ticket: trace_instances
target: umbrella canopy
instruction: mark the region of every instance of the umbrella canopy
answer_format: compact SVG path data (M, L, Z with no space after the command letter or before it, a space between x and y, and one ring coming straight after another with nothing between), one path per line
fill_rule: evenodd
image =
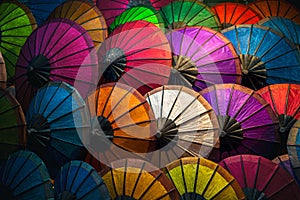
M166 174L174 184L181 196L181 199L245 199L245 197L242 190L237 182L224 168L213 162L203 158L188 157L177 160L167 165L164 169Z
M1 167L0 172L0 192L1 198L8 200L32 200L49 199L53 198L53 194L52 183L51 185L49 174L45 165L41 159L37 155L32 152L28 151L18 151L17 153L11 154L6 163Z
M173 66L172 73L170 76L169 84L174 84L183 85L189 87L193 87L194 91L199 91L211 85L221 83L241 83L241 71L239 59L231 42L220 33L214 30L204 27L184 27L186 28L177 29L166 34L167 37L170 43L173 55Z
M5 89L6 87L7 77L6 68L4 60L2 56L2 54L0 51L0 88Z
M300 69L300 53L294 45L282 35L274 31L270 28L257 25L239 25L223 30L222 32L234 45L238 54L239 54L242 64L242 71L243 77L242 84L253 89L259 89L269 84L284 83L300 83L300 75L298 72Z
M170 72L170 68L172 64L172 57L169 43L163 32L156 26L149 22L138 20L140 21L135 21L126 23L117 27L107 40L100 47L97 52L100 70L100 83L111 82L118 81L125 71L127 73L126 77L122 78L122 82L139 89L140 92L145 93L160 85L163 85L168 79ZM129 72L134 69L132 73Z
M26 124L24 115L22 109L20 105L11 93L4 89L0 88L0 142L1 140L0 147L0 162L8 158L9 154L14 152L25 147L26 139Z
M6 65L6 71L9 83L11 84L13 83L13 79L15 75L15 66L19 57L20 51L24 44L27 38L32 32L36 27L36 23L34 18L32 14L28 8L22 4L16 1L5 1L0 4L0 50Z
M77 84L76 87L82 96L84 97L89 93L89 89L94 81L93 77L97 75L97 65L95 52L92 50L94 46L92 41L88 34L81 26L70 20L66 19L52 19L34 31L28 39L21 51L16 68L16 87L17 97L25 112L27 111L30 101L38 89L50 81L63 81L73 86L76 80ZM85 68L81 70L79 75L80 68Z
M84 200L110 200L110 198L108 190L102 179L98 174L93 167L86 163L81 161L72 161L62 166L58 175L56 178L54 186L55 190L55 198L61 200L79 199Z
M181 1L174 1L168 4L160 9L160 13L164 20L167 28L172 29L182 28L188 26L205 26L218 31L220 27L220 23L217 16L211 11L209 7L201 3L197 0L183 0Z
M254 24L258 22L262 19L260 15L259 15L253 10L248 6L239 3L235 3L225 2L226 3L222 3L218 4L211 8L213 12L217 15L222 26L222 29L224 29L234 25L245 24Z
M136 159L123 159L111 163L111 167L107 167L100 172L104 181L108 188L110 195L112 199L143 199L152 200L156 199L175 200L179 200L179 196L174 186L164 173L149 163Z
M291 164L290 159L288 154L284 154L284 155L279 156L273 159L272 162L279 165L289 173L289 175L291 175L297 182L297 177L295 175L291 166ZM298 180L298 184L300 183Z
M251 2L255 1L257 0L198 0L203 3L204 3L209 6L212 7L216 5L216 4L227 3L231 2L233 3L237 3L246 4L246 5Z
M163 86L146 94L146 99L149 103L155 115L157 127L155 136L156 142L156 149L161 151L154 151L148 157L151 162L157 164L160 168L164 167L167 163L171 162L181 157L188 156L193 156L197 157L202 156L207 156L217 142L217 135L218 125L217 120L212 108L204 98L198 93L185 87L179 86Z
M78 135L88 134L90 130L90 121L88 117L88 111L85 102L76 90L71 86L62 82L51 82L40 89L38 91L35 97L33 98L26 116L27 124L28 140L27 144L29 149L35 152L43 159L49 170L51 177L55 177L57 172L60 168L63 165L71 160L78 159L82 159L85 155L85 149Z
M72 0L64 3L59 6L50 14L49 19L60 18L66 18L71 20L82 26L88 33L89 35L92 39L94 43L94 46L100 45L105 39L107 37L108 33L107 27L105 19L102 14L96 6L84 0Z
M300 190L295 181L285 170L278 165L267 159L262 157L251 155L239 155L227 158L220 162L219 164L231 173L231 174L238 182L242 188L247 199L253 200L262 199L272 199L276 200L287 199L299 199Z
M209 102L216 114L220 125L219 135L220 141L220 147L215 149L214 150L211 155L211 159L218 161L232 155L243 154L247 153L264 156L271 159L278 155L279 144L279 137L277 133L277 129L278 121L272 110L271 106L261 97L251 89L239 85L231 84L225 84L221 85L214 85L200 92L207 101Z
M115 18L114 22L110 25L109 30L111 32L118 26L119 26L128 22L140 20L142 20L150 22L154 24L159 28L163 30L164 28L164 22L162 18L158 12L154 8L145 6L134 6L136 7L129 8L126 10L121 14Z
M300 25L296 23L289 19L282 17L267 17L257 23L260 25L269 27L281 33L282 34L295 44L300 51Z
M288 1L282 0L261 0L259 1L252 1L254 2L248 4L248 6L255 10L258 14L262 16L262 18L273 16L277 16L286 18L290 19L299 24L300 22L300 10L294 5Z

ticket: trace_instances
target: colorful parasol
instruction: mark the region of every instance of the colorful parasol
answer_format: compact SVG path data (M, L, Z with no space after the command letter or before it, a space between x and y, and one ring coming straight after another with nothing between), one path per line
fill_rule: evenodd
M156 147L157 151L152 152L148 157L151 162L157 164L160 168L164 167L167 163L171 162L181 157L189 156L193 156L197 157L202 156L207 156L217 142L217 135L218 125L216 117L211 107L205 99L198 93L190 89L180 86L163 86L146 94L146 99L149 103L154 113L156 120L157 128L155 136L156 140Z
M94 169L88 164L84 162L80 161L71 161L63 166L60 171L60 172L56 178L54 187L55 189L55 198L65 200L71 199L92 200L110 200L110 198L108 190L102 179Z
M100 45L106 38L108 34L107 26L106 23L105 19L102 15L102 14L95 5L93 5L90 3L84 0L70 0L72 1L67 1L59 6L50 14L49 19L60 18L66 18L71 20L82 26L88 33L90 37L91 37L93 41L95 46Z
M222 29L224 29L234 25L245 24L254 24L258 22L262 19L260 15L259 15L253 10L248 6L239 3L235 3L225 2L226 3L222 3L218 4L211 8L213 12L217 15L222 26Z
M203 158L188 157L177 160L167 165L164 169L166 174L174 184L181 196L181 199L233 199L245 199L245 197L242 190L237 182L224 168L213 162Z
M48 172L46 167L42 160L38 156L32 152L28 151L18 151L17 153L11 154L7 161L0 170L0 192L1 198L8 200L29 200L52 199L53 197L53 191L52 186Z
M38 89L50 81L63 81L73 86L76 80L77 83L76 88L84 98L87 95L92 87L92 83L96 82L96 77L98 72L95 51L92 51L93 47L93 43L87 32L81 27L74 22L67 19L52 19L32 33L22 49L16 68L16 87L17 97L25 112L27 111L30 101ZM80 68L85 68L81 70L79 75Z
M240 62L233 46L228 39L224 37L221 33L205 27L187 27L185 28L177 29L166 34L171 46L173 55L173 66L172 73L170 76L169 84L184 85L184 86L193 87L194 90L199 91L213 84L228 83L241 83L241 73Z
M167 28L172 29L182 28L188 26L205 26L218 31L220 27L220 23L217 16L211 11L209 7L201 3L197 0L183 0L181 1L174 1L168 4L160 9L160 13L164 20Z
M9 84L11 84L15 81L13 79L15 75L15 66L17 62L19 55L21 49L25 42L27 38L32 32L36 28L36 24L35 20L30 11L27 7L20 3L16 1L4 1L1 3L0 1L0 50L6 65L7 76Z
M232 3L238 3L247 5L248 4L251 2L255 1L257 0L198 0L201 2L211 7L215 6L216 4L227 3L231 2Z
M296 6L292 4L288 1L282 0L261 0L259 1L252 1L254 2L248 4L248 6L252 8L254 10L260 15L264 18L272 16L277 16L282 17L293 20L295 22L299 24L300 22L300 11Z
M273 159L272 162L279 165L289 173L289 175L291 175L297 182L297 177L295 175L291 166L291 164L290 159L288 154L284 154L284 155L279 156ZM299 181L298 183L300 183Z
M256 25L239 25L223 30L222 32L232 43L235 46L236 50L240 57L242 64L242 69L243 77L242 84L256 90L261 88L269 84L284 83L300 83L300 75L298 72L300 69L300 53L294 45L282 35L267 27Z
M238 182L242 188L247 199L255 200L260 199L275 199L279 200L284 199L299 199L300 189L295 182L295 180L283 169L278 165L267 159L262 157L251 155L238 155L231 157L227 158L219 163L223 167L231 173L232 175Z
M142 199L153 200L157 199L174 200L179 200L179 196L174 186L164 173L149 163L136 159L123 159L111 163L111 167L107 167L100 172L106 185L107 185L110 195L112 199Z
M24 115L20 105L10 92L0 88L0 145L0 163L5 159L12 153L25 147L26 139L26 124Z
M38 154L44 161L50 173L51 177L55 177L57 172L62 165L72 160L85 158L85 149L78 135L88 134L90 130L90 120L88 117L88 113L86 105L84 101L76 90L68 84L61 82L50 82L40 89L38 91L31 103L26 118L28 124L27 128L28 136L28 148Z
M2 56L2 54L0 51L0 88L5 89L6 87L7 77L6 68L4 60Z
M279 137L277 133L277 127L278 121L272 110L271 106L265 100L252 90L242 86L234 84L223 84L212 86L200 92L207 101L209 102L216 114L219 122L220 128L219 132L220 144L220 148L215 148L211 155L210 154L212 160L219 161L229 156L248 153L258 155L264 156L271 159L278 155L279 145Z

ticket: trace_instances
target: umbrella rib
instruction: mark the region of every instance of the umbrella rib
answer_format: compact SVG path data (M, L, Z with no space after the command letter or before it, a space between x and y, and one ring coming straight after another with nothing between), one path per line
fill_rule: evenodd
M293 49L292 49L279 55L277 55L277 56L270 59L266 61L264 61L264 65L265 64L272 61L277 59L283 56L285 56L290 53L293 52L297 53L295 52L299 51L295 48ZM275 69L281 68L279 67L275 67ZM261 57L262 58L265 54ZM300 65L295 65L298 66ZM272 68L271 69L272 71Z
M89 48L82 49L80 50L67 55L64 55L64 56L49 63L50 65L54 65L53 64L61 61L68 58L80 53L87 51L89 51L93 49L93 47L87 47ZM48 59L50 60L54 57L60 54L53 54L51 58ZM87 57L86 55L85 59ZM81 61L80 63L82 63Z
M193 192L196 193L198 182L199 171L200 163L200 158L197 158L197 164L195 178L194 183Z
M96 190L100 189L100 187L106 183L102 182L101 183L95 186L86 193L79 198L78 199L78 200L82 200L87 196Z
M162 174L162 172L160 172L154 179L147 187L146 190L143 191L143 192L138 199L143 199L143 198L154 184L157 180L158 181Z
M23 191L20 193L14 196L16 199L22 199L21 196L27 193L28 192L29 192L34 188L36 188L42 186L46 183L51 182L48 180L44 180L44 181L38 184L33 187Z
M20 106L18 104L14 104L16 105L12 106L9 108L0 112L0 115L2 115L12 110L18 110L16 109ZM1 97L1 98L5 98L3 97L5 96Z
M161 74L156 73L152 71L148 71L148 70L142 68L136 67L126 66L129 68L133 69L137 71L139 71L153 75L160 76L158 77L168 78L168 76ZM130 73L128 75L133 77Z
M218 48L211 50L213 51L208 52L200 57L194 60L194 62L197 62L206 57L209 56L219 50L220 50L225 47L229 45L231 43L229 42L230 43L225 43L221 46L218 47Z
M187 19L186 25L187 24L188 24L199 15L202 11L206 10L205 7L200 7L202 8L197 11L199 12L195 12L197 13ZM186 18L191 10L193 9L191 8L195 6L193 5L200 5L195 3L197 2L194 0L192 6L190 6L190 8L187 14L184 19L186 19ZM199 21L196 23L190 25L193 26L197 25L202 22L206 20L205 18L204 20L200 21Z
M128 161L126 158L125 163L124 172L123 170L124 173L123 178L124 182L123 180L123 185L122 190L123 188L122 195L125 196L126 194L126 179L127 169Z
M282 187L277 191L272 194L271 194L267 197L270 199L272 199L272 197L283 191L283 190L292 184L295 184L295 179L291 179L287 184Z
M235 179L234 178L232 179L228 182L227 183L224 187L220 190L212 197L211 198L212 200L217 198L218 194L219 195L233 183Z
M144 51L154 49L152 48L163 46L168 45L168 42L164 42L166 43L161 43L152 45L150 46L144 47L141 49L139 49L130 53L126 54L126 57L132 56L132 55L143 52ZM157 57L153 58L154 60L155 58L158 59L163 59L161 58L156 58ZM142 60L145 58L140 58L140 60ZM171 60L167 58L166 58L164 59ZM123 57L125 57L124 55Z
M83 181L82 179L78 186L75 186L78 188L76 188L74 193L77 194L77 192L78 192L80 188L83 184L91 175L94 171L94 169L90 170L85 176L84 178L82 177L83 175L79 173L80 169L81 167L82 169L82 163L84 162L80 162L79 167L78 165L77 170L75 174L71 184L70 186L70 190L73 191L73 187L75 182L79 183L76 180L77 177L80 176L80 178L83 178ZM82 199L82 196L81 197Z
M0 128L1 131L6 130L12 129L15 128L24 127L27 125L23 124L19 124L21 125L15 125L11 126L3 127Z
M131 197L134 197L135 192L138 184L141 176L143 172L144 168L146 164L144 161L140 169L140 171L137 178L136 183L135 181L134 187L131 193Z
M13 176L9 183L7 184L9 185L13 184L16 178L20 173L20 172L22 169L28 162L31 156L31 154L27 156L23 162L23 166L22 164ZM16 158L17 160L17 157Z
M237 3L235 3L235 6L233 12L232 11L229 21L230 24L232 21L233 17L236 13L237 8L239 4ZM241 16L248 10L245 10L242 15L239 16L238 19L242 17ZM226 13L227 8L226 10L226 2L225 4L225 9L224 9ZM226 14L225 12L224 18L226 18ZM250 7L246 8L249 9L249 8ZM225 22L226 24L226 19ZM234 24L236 23L231 23Z
M192 46L196 45L197 47L197 45L201 46L198 48L197 48L193 55L191 56L191 60L197 51L198 53L198 50L202 49L200 47L202 47L203 47L203 44L200 45L199 43L198 45L199 41L198 40L196 44L196 40L199 36L199 35L203 28L203 26L199 26L201 27L197 28L197 32L190 42L186 51L184 54L184 55L188 55L188 52L190 52L192 47ZM182 36L182 43L184 39L184 36ZM187 42L188 41L185 41L185 45ZM185 29L186 31L186 28Z
M207 192L208 188L210 185L212 181L215 176L215 174L216 174L219 167L219 165L217 165L214 169L212 174L209 179L206 185L205 186L205 187L201 195L202 196L204 197L206 192Z
M118 195L118 194L115 181L114 178L114 174L113 170L117 170L118 169L111 168L110 170L112 181L114 193L115 193L117 197Z
M259 191L259 194L264 193L262 192L266 192L265 191L273 178L278 171L279 169L279 165L276 165L275 170L272 171L271 178L270 176L268 180L266 180L266 183L261 191Z
M15 7L11 10L9 10L9 6L10 8L9 4L8 6L6 6L4 10L5 10L9 13L5 13L7 14L2 16L1 15L0 22L4 22L5 18L7 18L12 14L18 9L21 8L17 6ZM0 24L1 27L3 25L1 24Z
M262 106L262 107L258 109L254 112L253 112L249 115L240 121L239 123L241 123L241 124L247 120L255 115L262 110L268 107L269 105L270 104L266 104Z
M188 193L188 191L185 178L184 170L182 160L181 158L179 161L180 162L181 174L182 180L184 184L184 187L185 193Z
M138 122L134 124L130 124L122 126L120 126L116 128L112 129L115 130L121 130L121 129L130 127L143 124L147 124L155 121L153 120L148 120L144 121Z
M46 45L45 43L44 49L41 48L43 43L43 42L40 43L40 52L41 50L40 54L42 55L45 55L45 53L49 46L52 42L51 42L54 37L54 35L56 31L51 31L51 36L50 34L49 39L46 40ZM45 33L49 32L48 31L49 25L51 23L46 23ZM42 39L41 41L44 41L45 39L46 34L43 34ZM58 28L59 25L55 27L55 29L59 29ZM37 34L40 32L36 31L35 34ZM28 49L30 49L29 46ZM52 46L51 50L53 48ZM48 54L50 52L49 50Z
M32 23L28 23L30 24L24 24L20 26L17 26L11 27L7 29L1 29L1 32L5 32L18 29L23 28L25 27L35 25ZM0 25L3 26L23 16L26 16L26 14L22 14L21 16L14 17L14 18L10 20L12 21L8 21L5 23ZM19 32L15 32L13 33L17 33Z

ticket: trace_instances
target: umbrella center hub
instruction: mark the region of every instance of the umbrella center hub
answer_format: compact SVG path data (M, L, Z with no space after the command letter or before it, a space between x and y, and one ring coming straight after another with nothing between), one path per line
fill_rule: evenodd
M170 119L162 118L158 118L157 121L158 129L155 135L157 142L157 149L160 149L169 144L178 132L178 128L176 124Z
M77 199L76 196L68 191L64 191L58 195L58 200L76 200Z
M182 198L180 199L191 200L206 200L204 197L199 194L192 192L186 192L188 193L183 193L185 194L181 195Z
M185 56L177 55L173 55L173 67L171 71L173 75L177 73L178 73L181 75L192 84L195 82L198 72L196 64L191 58Z
M252 197L252 199L268 200L268 198L265 193L262 192L254 188L250 188L246 187L247 188L242 188L243 191L246 197Z
M185 22L181 21L176 21L171 24L167 26L169 27L167 28L172 29L177 29L182 28L187 26L187 24Z
M132 197L123 195L124 196L117 196L116 200L136 200Z
M27 67L27 76L29 81L32 86L39 88L46 84L48 81L49 83L50 70L51 72L50 64L48 58L43 55L39 55L32 58L28 66Z
M104 132L105 136L111 140L113 139L114 134L113 129L109 120L106 118L102 116L98 116L97 119L100 126L102 130L100 131Z
M152 5L149 0L130 0L127 6L127 9L130 8L137 6L148 6L152 7Z
M13 195L13 191L7 186L2 184L0 184L0 195L1 197L5 197L6 200L13 200L15 199Z
M222 28L225 29L230 27L234 25L233 24L224 22L223 24L222 22Z

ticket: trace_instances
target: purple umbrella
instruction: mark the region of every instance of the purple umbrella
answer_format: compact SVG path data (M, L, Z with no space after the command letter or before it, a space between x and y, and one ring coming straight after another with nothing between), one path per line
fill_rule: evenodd
M200 92L203 96L211 105L217 116L220 127L219 135L220 141L219 148L216 148L210 155L212 160L219 161L229 156L248 153L258 155L264 156L271 159L276 156L279 149L279 137L277 130L278 121L274 114L270 105L254 91L248 88L234 84L224 84L220 85L214 85Z
M193 90L199 91L213 84L230 83L241 83L241 73L240 62L232 44L220 33L206 27L187 27L175 30L174 30L166 35L171 45L173 56L173 72L168 83L182 85L195 88Z

